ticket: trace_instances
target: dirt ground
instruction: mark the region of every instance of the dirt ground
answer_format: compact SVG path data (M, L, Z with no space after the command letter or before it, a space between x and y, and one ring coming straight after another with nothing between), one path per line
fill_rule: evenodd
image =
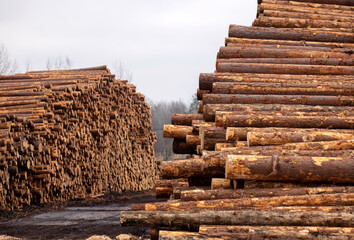
M0 240L4 239L8 236L24 239L86 239L94 235L106 235L113 239L120 234L131 234L143 239L150 237L150 229L143 227L121 227L119 223L120 211L131 210L131 204L138 203L142 203L158 201L155 197L154 192L150 192L130 193L119 194L111 193L86 199L80 199L62 203L54 203L37 206L30 206L21 210L9 211L0 211Z

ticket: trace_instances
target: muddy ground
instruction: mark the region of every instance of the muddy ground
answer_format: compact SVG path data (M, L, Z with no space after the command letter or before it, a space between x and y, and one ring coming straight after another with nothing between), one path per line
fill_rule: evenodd
M26 239L85 239L94 235L106 235L113 239L120 234L124 234L128 233L139 237L146 238L150 236L150 229L142 227L121 227L119 223L120 211L131 210L131 204L158 201L155 197L154 192L150 192L130 193L118 194L112 193L85 199L80 199L62 203L54 203L37 206L31 206L21 210L11 211L0 211L0 235L4 235Z

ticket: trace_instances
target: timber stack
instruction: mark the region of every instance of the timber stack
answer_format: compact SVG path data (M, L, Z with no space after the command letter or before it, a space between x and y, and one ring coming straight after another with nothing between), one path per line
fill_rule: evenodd
M150 108L144 100L144 95L136 92L135 86L125 81L115 79L106 66L92 68L68 70L44 71L32 71L25 74L19 74L7 76L0 76L0 210L9 210L20 208L27 205L59 201L96 195L109 191L119 192L128 191L138 191L150 189L154 186L157 169L153 148L153 144L156 138L152 130Z
M215 73L200 73L198 95L200 103L198 114L174 114L170 125L164 127L164 137L174 138L173 149L176 154L192 154L185 159L161 163L162 179L156 181L156 197L171 197L168 202L132 205L132 211L121 212L121 224L126 225L137 225L152 226L152 237L165 240L192 239L354 239L354 79L354 32L354 0L259 0L256 20L251 27L231 25L225 46L218 51Z

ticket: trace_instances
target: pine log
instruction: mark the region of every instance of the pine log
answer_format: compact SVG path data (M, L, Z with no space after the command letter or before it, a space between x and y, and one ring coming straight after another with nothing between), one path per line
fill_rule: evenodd
M201 142L201 141L198 135L187 135L186 138L186 144L191 147L195 148L202 143Z
M279 127L302 128L322 128L345 129L354 129L354 117L341 117L319 116L303 116L289 115L279 116L259 114L250 114L246 115L223 115L222 126L227 127Z
M265 27L288 28L298 28L296 27L305 28L320 28L324 27L329 28L343 28L352 29L354 25L352 22L342 22L325 20L319 19L321 20L293 18L285 17L287 18L277 17L271 17L265 16L262 14L256 19L254 21L252 25L254 26ZM349 18L343 17L347 19Z
M297 105L290 105L268 104L206 104L204 108L204 117L206 121L215 121L215 115L217 111L226 112L224 111L245 112L271 111L282 112L308 112L315 113L313 112L326 113L334 113L336 114L340 112L345 112L349 116L354 115L353 108L349 107L325 106L319 106Z
M354 1L352 0L297 0L297 2L313 3L326 4L341 5L350 6L354 6ZM258 0L258 4L261 4L263 2L262 0Z
M175 125L164 125L163 133L163 137L168 138L172 138L184 140L186 139L186 135L193 135L193 127L189 126Z
M354 140L343 140L339 141L334 141L314 142L294 143L290 143L282 145L283 150L284 149L293 150L341 150L354 150Z
M354 216L352 207L347 208L319 207L315 209L306 207L280 207L278 208L271 208L271 210L256 210L218 211L202 211L198 212L194 211L179 212L157 211L122 211L120 218L121 226L139 226L162 227L170 227L172 223L176 227L187 227L205 225L247 225L270 226L311 226L346 227L354 227L353 220ZM332 211L335 210L340 212Z
M270 133L274 133L274 134L278 133L280 134L283 132L287 133L290 132L300 132L304 134L306 133L313 132L327 132L331 134L339 133L340 134L352 134L353 130L344 130L346 129L338 130L325 129L317 128L273 128L269 127L265 128L261 128L241 127L228 127L226 130L226 139L229 140L233 140L246 141L247 139L247 134L250 132Z
M212 178L211 184L211 188L212 190L221 189L231 189L232 187L232 185L231 180L223 178Z
M317 8L316 7L320 8L329 9L336 9L347 10L351 11L354 10L353 7L347 4L343 4L347 6L342 6L338 3L334 3L337 2L341 2L336 0L333 1L329 0L330 1L324 0L316 1L311 0L307 1L297 1L277 0L262 0L261 3L268 3L288 5L293 5L294 7L298 6L307 7ZM349 1L345 1L348 3L349 3Z
M172 150L173 148L173 153L178 154L196 154L196 148L195 146L191 146L184 141L185 140L174 139L173 141Z
M254 208L288 206L353 206L354 202L354 193L328 193L330 194L304 195L292 195L294 196L285 195L270 197L239 198L237 199L223 199L195 201L182 201L164 202L160 202L141 204L132 204L132 210L135 211L139 210L152 211L188 211L193 210L197 211L210 210L217 210L221 211L234 210L245 208Z
M310 96L306 95L302 96L296 95L258 95L236 94L204 94L203 97L203 104L256 104L254 103L263 104L287 104L292 105L301 104L305 105L336 106L354 106L354 98L347 96Z
M354 183L354 163L351 158L329 157L306 157L280 156L276 155L270 156L240 155L229 155L226 161L225 172L226 178L234 180L260 180L264 181L295 182L312 182L329 183L333 182L338 183Z
M265 9L261 14L264 16L272 17L277 18L291 18L300 19L319 20L332 21L340 23L344 23L345 22L349 23L354 21L354 17L338 16L333 15L317 14L308 13L294 12L285 11L269 10Z
M323 141L346 140L354 140L354 131L352 134L348 133L328 132L323 131L319 132L300 132L292 131L290 132L275 132L271 133L257 132L248 132L247 136L247 140L248 146L271 145L281 145L286 143L297 142L314 142Z
M218 53L217 57L220 58L312 58L343 58L341 59L351 58L351 53L331 52L315 51L299 49L289 49L273 48L255 47L257 46L250 47L240 45L242 46L233 46L221 47Z
M311 6L300 6L297 4L277 4L265 2L262 2L262 4L258 5L257 14L261 14L265 9L269 10L286 11L294 12L307 13L317 13L331 15L335 15L352 17L352 10L350 10L346 7L343 7L346 9L343 9L333 8L329 10L328 8L323 8L319 7L322 5L314 5L317 7Z
M170 231L160 231L159 234L159 240L221 240L226 238L218 238L212 237L214 238L209 238L208 236L204 236L198 233L192 232L171 231Z
M188 179L167 179L169 180L163 179L165 180L156 180L155 187L156 198L168 198L173 194L174 188L179 187L187 187L189 186Z
M277 226L210 226L204 225L199 227L199 232L200 236L215 239L213 238L234 239L246 239L244 240L253 239L339 239L349 239L354 237L354 228L330 227L311 227Z
M354 67L350 66L337 66L315 65L306 65L284 64L279 64L257 63L240 63L234 64L230 63L219 63L216 67L216 71L220 73L226 73L224 72L235 73L268 73L283 74L306 75L312 75L310 74L319 75L354 75Z
M203 120L203 115L201 114L172 114L171 119L171 124L174 125L179 125L192 126L192 121L195 120Z
M312 29L283 28L275 28L253 27L247 27L235 25L230 25L229 32L229 37L260 39L287 40L299 41L303 40L308 41L333 42L348 43L354 43L354 37L353 33L333 32L329 32L324 30Z
M352 77L349 75L304 75L306 76L298 75L276 74L271 74L263 73L259 74L255 73L209 73L211 74L204 73L199 74L199 88L205 90L212 90L212 84L215 82L257 82L280 83L332 83L334 82L340 84L352 84Z
M222 176L224 173L224 171L213 171L213 169L209 169L208 171L204 171L203 166L203 161L204 160L196 158L198 159L194 159L178 160L162 162L161 167L161 173L162 177L166 179L169 178L176 178L193 177L214 176Z
M319 65L342 66L353 66L354 64L354 60L349 58L220 58L222 59L217 59L216 64L217 67L220 64L227 64L250 63L254 63L275 64L286 64L309 65ZM203 94L210 93L208 90L198 90L200 91L204 91L199 94L201 97ZM304 80L301 81L304 82Z
M307 195L327 194L342 193L354 193L354 187L347 186L343 187L320 187L310 188L306 187L302 188L267 188L245 189L229 189L207 190L198 189L194 190L187 190L181 191L180 197L181 201L200 201L205 200L228 199L250 198L263 197L290 196Z
M256 39L240 38L232 37L230 38L225 38L225 46L232 46L242 44L255 44L270 45L291 46L302 46L323 47L327 47L332 49L343 48L349 48L349 49L354 47L354 45L350 43L343 43L325 42L303 41L280 40L266 39ZM265 9L264 13L269 12L271 11L266 10ZM315 16L317 15L311 14L308 16ZM288 14L288 11L284 13Z

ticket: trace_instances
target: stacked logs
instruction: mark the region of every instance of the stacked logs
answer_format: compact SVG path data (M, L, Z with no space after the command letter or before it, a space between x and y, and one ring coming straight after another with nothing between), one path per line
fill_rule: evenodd
M153 148L156 134L152 133L150 108L144 100L144 96L135 91L135 86L121 80L116 80L106 66L83 69L52 71L35 71L8 76L0 76L0 209L9 210L22 207L26 205L59 201L99 194L109 191L121 192L126 191L138 191L152 188L157 174Z
M172 124L164 126L164 136L174 139L173 148L175 153L195 155L185 158L161 163L162 179L156 181L156 197L170 197L171 201L133 205L131 211L121 213L121 223L125 225L144 225L153 227L152 235L164 240L187 239L349 239L354 238L354 160L354 60L353 56L354 42L353 24L354 2L350 0L259 0L257 18L251 27L231 25L226 43L218 52L215 73L200 73L198 95L200 102L198 114L172 114Z

